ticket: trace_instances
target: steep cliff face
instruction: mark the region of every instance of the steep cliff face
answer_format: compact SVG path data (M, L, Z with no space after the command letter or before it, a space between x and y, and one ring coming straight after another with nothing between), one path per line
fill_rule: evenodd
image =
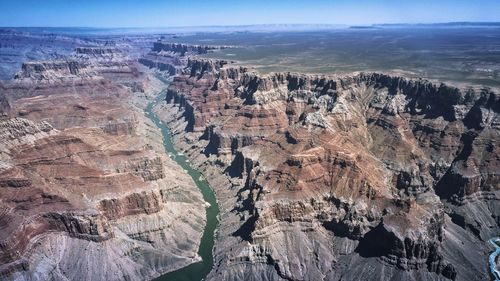
M487 89L461 89L424 80L415 80L375 73L360 73L349 76L320 76L289 73L257 74L243 67L234 68L221 61L193 59L188 61L187 66L171 83L167 95L168 105L158 109L177 134L176 141L205 173L219 175L210 182L216 189L221 205L221 224L215 253L217 266L209 276L213 280L341 280L385 280L389 279L408 280L428 279L483 280L489 278L486 266L487 239L499 231L499 213L500 179L497 172L500 167L499 151L496 144L500 138L499 95ZM179 118L166 117L173 114Z
M164 42L158 41L160 42L155 42L153 46L152 51L157 52L162 52L160 51L169 52L180 54L182 56L190 54L205 54L212 50L220 49L225 47L194 45L189 45L185 44L171 43Z
M62 80L88 78L94 74L88 69L86 65L80 62L73 60L67 60L65 61L56 61L34 62L27 62L23 63L21 72L17 73L14 79L37 80Z
M187 65L189 56L204 54L216 50L227 48L226 46L213 46L193 45L170 43L158 41L159 42L155 42L151 52L139 59L140 63L151 68L155 68L161 71L167 72L171 75L175 75L181 72L183 68Z
M80 55L83 57L92 57L96 59L109 58L122 58L124 57L121 51L120 52L117 48L107 47L79 47L75 48L75 55Z
M0 280L143 280L177 269L199 260L197 253L205 222L204 200L193 181L164 151L161 133L135 104L144 104L144 95L137 96L126 83L120 82L132 73L117 72L114 67L119 64L137 70L138 65L126 60L113 60L106 70L109 61L99 58L77 63L43 62L26 64L18 79L2 85L2 95L9 98L10 108L0 120ZM83 75L81 64L88 64L93 69L91 78ZM160 89L149 87L143 89L148 96L157 93ZM143 72L134 78L141 83L149 79ZM108 52L92 49L91 54L103 55ZM90 50L77 50L87 54Z
M17 73L14 79L27 84L38 82L63 83L68 83L72 82L81 83L82 80L104 80L100 83L105 83L111 81L126 86L134 92L144 92L148 82L148 78L139 69L140 65L130 59L122 52L116 48L104 47L79 47L69 56L62 60L40 61L29 61L23 63L21 71Z

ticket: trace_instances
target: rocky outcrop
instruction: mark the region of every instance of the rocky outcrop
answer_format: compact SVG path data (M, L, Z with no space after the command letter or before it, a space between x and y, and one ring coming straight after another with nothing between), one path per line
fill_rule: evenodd
M462 88L376 73L356 73L350 76L323 76L289 73L258 74L243 67L233 67L222 61L189 59L186 67L172 82L167 93L168 104L158 110L176 133L176 144L207 174L211 175L210 183L216 190L221 208L221 225L215 251L216 267L208 277L212 280L253 280L249 276L262 280L385 280L390 279L409 280L424 279L483 280L489 278L486 266L487 239L499 230L498 217L500 180L497 173L500 163L496 144L499 139L499 95L488 89Z
M110 224L108 222L104 217L97 215L84 215L60 213L49 213L44 215L44 216L47 221L47 225L54 230L65 232L71 237L97 242L101 242L110 239L113 235Z
M205 54L212 51L228 48L225 46L214 46L192 45L174 43L170 43L158 41L154 45L151 52L139 59L140 63L151 68L154 68L166 72L170 75L175 75L181 72L184 67L188 64L188 58L189 56Z
M14 147L20 145L29 144L33 144L36 140L40 138L45 137L52 135L57 132L48 122L44 122L36 123L32 121L26 119L20 118L5 118L0 121L0 125L1 131L0 136L2 139L2 143L0 144L0 148L2 152L6 153Z
M69 60L67 61L56 61L34 62L27 62L23 63L22 67L22 71L15 75L15 79L46 80L74 79L79 78L88 78L93 75L88 69L86 65L77 61Z
M78 55L84 55L91 56L95 58L100 58L108 56L108 57L112 57L121 54L121 53L117 48L105 47L78 47L76 48L75 49L75 54Z
M154 68L167 73L170 75L175 75L183 67L181 67L183 63L178 59L164 58L157 58L151 55L147 55L144 57L139 59L139 62L144 65L150 68Z
M144 93L149 79L139 70L140 66L135 62L129 59L123 52L116 48L106 47L77 47L73 53L63 60L41 61L32 61L24 62L22 66L22 70L16 74L15 79L19 82L30 84L41 82L60 83L65 84L75 82L86 84L92 84L92 81L88 81L82 82L82 80L99 80L99 83L105 83L110 81L127 87L133 92L139 92Z

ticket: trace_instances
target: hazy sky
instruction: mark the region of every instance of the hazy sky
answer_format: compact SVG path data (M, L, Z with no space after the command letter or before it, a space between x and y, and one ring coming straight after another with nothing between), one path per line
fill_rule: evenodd
M500 0L328 0L309 1L303 0L248 0L212 1L190 0L179 1L165 0L99 0L0 0L0 26L46 26L117 27L157 27L180 26L230 25L293 23L302 24L359 24L386 23L421 23L463 21L500 21Z

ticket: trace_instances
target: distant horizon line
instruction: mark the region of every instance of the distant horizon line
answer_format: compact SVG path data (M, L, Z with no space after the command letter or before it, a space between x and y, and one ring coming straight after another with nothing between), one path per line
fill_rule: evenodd
M249 27L270 26L268 27L277 26L275 27L284 26L282 27L291 26L308 26L312 27L317 26L340 27L366 27L389 26L411 26L434 25L500 25L500 21L448 21L446 22L431 22L427 23L423 22L415 23L407 23L403 22L395 23L383 23L361 24L312 23L267 23L257 24L211 25L195 25L189 26L183 25L177 26L173 25L169 26L118 26L114 27L100 26L70 26L72 25L64 26L0 26L1 29L12 28L64 28L87 29L158 29L181 28L210 28L245 27Z

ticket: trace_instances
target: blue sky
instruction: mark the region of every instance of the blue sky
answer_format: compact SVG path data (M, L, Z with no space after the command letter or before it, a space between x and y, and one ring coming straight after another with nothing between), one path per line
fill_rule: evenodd
M500 21L500 0L417 0L413 1L403 0L285 0L281 1L271 0L219 0L186 0L182 1L162 0L144 0L140 1L126 0L80 0L0 0L0 26L50 26L111 27L158 27L181 26L233 25L291 23L302 24L353 24L357 25L377 23L423 23L461 21Z

